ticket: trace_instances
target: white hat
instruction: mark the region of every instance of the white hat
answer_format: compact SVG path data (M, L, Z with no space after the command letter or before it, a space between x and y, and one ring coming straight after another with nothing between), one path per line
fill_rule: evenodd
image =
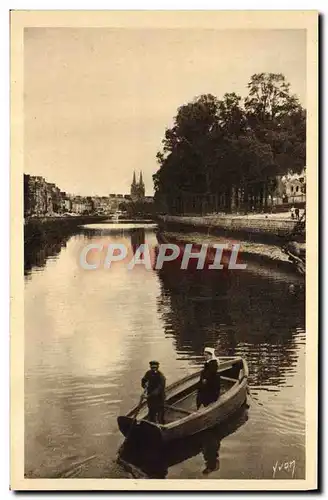
M204 353L208 353L212 355L213 358L215 355L215 349L210 347L206 347L204 350Z

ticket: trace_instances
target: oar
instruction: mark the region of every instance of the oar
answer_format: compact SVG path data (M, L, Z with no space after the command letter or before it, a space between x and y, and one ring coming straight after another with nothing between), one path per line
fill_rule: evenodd
M130 427L129 431L128 431L124 441L121 446L118 452L119 457L120 456L124 450L124 446L127 442L134 428L137 421L137 416L139 412L143 405L144 399L145 395L146 397L147 388L146 386L145 390L140 397L140 399L139 403L131 416L133 415L133 420Z
M145 393L143 393L140 398L139 404L138 405L135 410L133 414L133 422L132 422L130 430L131 430L132 426L136 423L137 420L137 416L140 410L143 405Z

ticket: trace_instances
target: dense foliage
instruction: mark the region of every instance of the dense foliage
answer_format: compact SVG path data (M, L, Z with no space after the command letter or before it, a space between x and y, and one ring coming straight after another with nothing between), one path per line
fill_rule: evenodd
M183 201L190 196L207 197L215 194L220 201L220 208L229 211L234 200L245 209L260 205L266 206L275 189L277 176L290 172L299 172L305 167L306 114L296 97L290 93L290 86L282 74L253 74L248 85L248 96L244 99L234 93L226 93L221 100L211 94L203 95L180 107L174 119L173 127L166 130L161 151L156 154L160 169L153 175L156 202L167 212L184 211Z

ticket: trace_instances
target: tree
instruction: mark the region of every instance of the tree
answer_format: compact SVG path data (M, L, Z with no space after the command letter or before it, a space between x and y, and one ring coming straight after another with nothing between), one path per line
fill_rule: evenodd
M299 172L304 168L306 155L306 112L301 106L296 96L290 93L290 85L282 74L260 73L252 76L248 85L249 93L245 100L245 108L248 124L258 140L271 149L271 160L263 171L260 180L265 191L264 196L266 206L268 195L272 196L277 177L289 172Z
M205 194L209 189L209 180L207 174L207 165L211 148L211 137L217 123L217 99L211 95L204 95L179 108L172 128L165 131L165 136L163 140L163 151L157 154L157 160L161 168L153 177L154 181L155 193L165 193L166 203L171 210L183 192ZM155 194L155 199L159 200L160 196Z
M236 202L248 209L255 205L266 206L268 198L272 196L277 184L277 176L291 171L300 172L305 164L306 114L295 96L291 95L289 85L282 74L262 73L252 76L248 85L249 95L244 99L234 93L226 93L221 100L210 94L202 95L190 102L179 107L171 129L166 129L161 151L156 154L160 169L153 176L155 191L155 201L168 211L184 212L184 199L189 196L205 199L214 194L220 201L220 206L229 212L234 196Z
M261 142L270 145L274 159L272 166L275 174L281 174L287 171L300 172L305 164L306 152L305 148L306 140L306 112L301 106L296 96L290 93L290 85L282 74L260 73L252 76L248 85L249 93L245 100L245 110L249 126Z
M265 123L276 121L298 110L300 106L297 97L290 94L290 85L282 74L264 73L254 74L248 84L249 94L245 100L245 108L249 119L254 117L254 122L261 126Z

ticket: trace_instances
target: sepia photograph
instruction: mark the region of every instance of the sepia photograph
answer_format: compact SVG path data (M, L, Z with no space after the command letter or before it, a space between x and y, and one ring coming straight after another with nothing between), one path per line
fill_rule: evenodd
M318 231L318 168L317 91L318 13L314 11L198 11L181 12L11 11L11 488L15 490L270 490L313 490L317 489Z

